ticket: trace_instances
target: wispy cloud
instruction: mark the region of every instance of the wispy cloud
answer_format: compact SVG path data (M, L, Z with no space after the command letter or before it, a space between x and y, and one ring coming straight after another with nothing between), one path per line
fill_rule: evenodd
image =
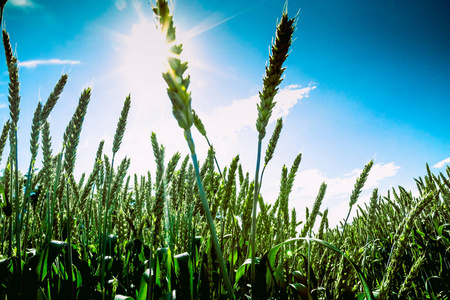
M394 162L389 162L391 163L381 164L383 163L374 164L369 174L367 181L365 185L365 189L373 189L379 186L380 182L386 178L395 176L397 172L400 167L396 166ZM362 172L362 168L361 170L358 170L358 177L361 172Z
M433 168L437 168L438 169L444 167L445 165L450 163L450 157L448 158L447 158L439 162L433 166Z
M207 114L201 113L199 114L207 128L214 128L218 135L212 138L217 142L218 139L222 140L226 140L228 144L237 138L236 134L243 129L249 128L256 130L254 125L257 118L257 104L260 100L258 94L246 99L238 100L234 100L230 105L217 108L212 114ZM312 85L305 87L298 85L291 85L280 90L275 98L276 103L270 122L275 122L277 118L286 117L292 108L302 99L308 97L310 91L317 87Z
M2 109L8 106L6 105L8 104L3 103L0 103L0 109ZM0 95L3 96L5 95Z
M19 67L31 68L35 68L39 65L71 65L80 64L80 61L70 60L53 59L49 59L47 60L32 60L21 62L19 62Z
M15 6L22 7L27 7L32 8L36 6L37 5L30 0L11 0L8 2Z

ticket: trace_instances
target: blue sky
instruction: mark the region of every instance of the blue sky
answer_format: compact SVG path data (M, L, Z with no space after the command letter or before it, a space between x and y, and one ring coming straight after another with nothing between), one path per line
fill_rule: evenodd
M332 226L347 215L349 195L357 177L366 163L374 158L375 164L359 203L367 202L373 188L378 187L384 196L389 188L401 185L410 190L416 189L412 178L425 175L425 163L429 163L434 172L442 171L450 161L450 131L448 127L450 63L450 19L446 16L450 6L446 1L320 1L289 1L288 12L292 17L300 10L292 50L286 64L285 76L266 140L270 137L277 117L284 117L284 127L275 156L265 174L262 193L267 202L274 202L278 192L281 167L285 164L290 167L296 155L301 152L303 157L290 200L300 216L304 215L304 206L311 206L322 182L329 184L322 209L330 208ZM32 116L38 101L45 101L62 73L69 72L69 81L50 119L54 154L60 150L63 132L73 113L82 89L91 85L93 91L80 142L75 171L80 174L91 170L97 146L103 138L106 142L105 153L110 156L115 127L126 95L131 92L132 107L119 158L131 157L130 175L155 169L149 136L153 130L166 149L167 161L176 150L188 155L188 150L182 133L171 114L171 104L165 93L165 85L161 77L163 55L158 52L158 35L154 30L151 10L148 1L65 1L11 0L6 5L3 25L9 33L20 62L21 108L19 127L20 167L25 170L29 162L29 135ZM285 1L177 1L172 2L179 40L184 44L184 58L189 61L193 106L205 123L209 138L216 148L219 162L222 166L228 164L237 153L245 170L254 175L257 138L255 128L257 95L262 85L262 78L277 20L281 15ZM7 94L8 76L4 65L0 80L0 118L4 123L9 117ZM198 135L194 135L200 159L205 158L206 142Z

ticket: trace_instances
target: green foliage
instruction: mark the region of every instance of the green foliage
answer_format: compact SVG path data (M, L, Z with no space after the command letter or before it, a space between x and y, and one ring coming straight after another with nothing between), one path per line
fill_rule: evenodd
M184 131L191 153L179 164L182 155L177 152L165 164L165 149L152 132L151 141L157 167L155 175L127 176L130 159L125 156L117 167L114 161L124 136L131 96L126 97L115 133L111 159L103 153L104 141L100 141L91 172L76 180L73 174L78 143L84 118L90 98L90 89L83 90L77 108L64 134L63 152L53 155L49 121L49 115L56 103L68 79L66 74L61 77L44 106L39 103L32 121L29 170L24 176L17 168L17 126L20 100L17 61L12 52L8 34L3 30L3 38L9 75L10 120L5 123L0 138L0 160L8 137L10 150L0 184L0 299L172 299L221 299L225 298L250 299L449 299L450 281L450 167L440 174L433 174L427 164L426 176L415 179L419 194L415 195L401 187L391 190L382 198L375 188L369 202L358 205L357 216L349 221L350 211L356 203L367 180L373 161L366 165L357 180L349 201L349 212L339 227L330 228L328 221L329 210L321 208L327 185L323 182L312 207L307 207L305 222L298 222L297 210L291 208L293 187L302 156L298 154L289 170L285 165L282 170L279 195L274 203L263 198L259 191L265 167L272 158L282 129L282 119L278 121L267 148L262 173L257 166L254 180L242 168L238 155L220 172L214 150L206 136L206 130L191 106L188 76L183 78L187 65L174 58L169 61L170 69L164 76L177 121ZM283 13L267 68L258 108L258 159L261 153L261 142L274 104L273 99L280 83L295 21ZM175 43L175 29L167 1L157 1L154 11L168 43ZM200 169L190 129L193 123L205 138L211 148ZM39 171L33 167L41 141L42 167ZM171 52L178 54L182 51L181 45L174 45ZM315 225L321 217L317 233Z

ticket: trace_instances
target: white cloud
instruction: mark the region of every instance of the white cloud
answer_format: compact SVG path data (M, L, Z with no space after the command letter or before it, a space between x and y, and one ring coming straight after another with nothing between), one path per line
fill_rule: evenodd
M3 103L0 103L0 109L7 107L7 104ZM3 96L5 95L0 95Z
M19 67L31 68L35 68L39 65L71 65L80 64L80 61L69 60L53 59L49 59L47 60L33 60L21 62L18 63Z
M24 7L35 7L35 4L30 0L11 0L8 2L15 6Z
M373 189L379 186L380 182L386 178L391 177L396 175L397 171L400 167L399 166L395 166L394 162L389 162L391 163L384 164L380 163L376 164L373 165L368 177L367 181L365 185L365 189Z
M214 128L214 132L207 132L211 139L215 141L215 144L221 141L228 145L237 143L237 133L244 129L249 128L256 131L255 125L257 117L257 104L260 100L258 94L249 98L241 100L234 100L230 105L219 107L209 114L199 111L199 116L205 124L206 129L210 128ZM270 119L270 123L274 122L279 118L286 117L294 105L304 98L309 96L309 92L317 86L302 87L298 85L291 85L280 90L275 98L277 103L273 111L273 115Z
M447 158L439 162L433 166L433 168L437 168L438 169L444 167L445 164L449 164L450 162L450 157L448 158Z
M275 121L279 118L287 116L290 111L294 105L298 103L300 99L309 97L309 92L317 87L312 85L302 88L298 85L290 85L285 88L279 92L279 94L274 98L277 103L274 108L273 113L271 118L271 122Z

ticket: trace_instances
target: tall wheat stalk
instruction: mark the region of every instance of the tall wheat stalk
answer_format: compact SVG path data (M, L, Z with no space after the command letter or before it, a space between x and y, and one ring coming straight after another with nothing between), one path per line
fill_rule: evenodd
M75 291L72 278L73 277L72 266L73 262L72 251L72 236L71 232L72 224L72 215L70 199L70 185L73 178L73 173L75 165L77 149L84 119L90 99L92 89L88 88L81 93L77 107L75 112L65 131L63 138L64 160L63 166L65 171L65 182L67 183L66 204L67 234L69 262L68 265L68 273L72 291L72 299L75 299Z
M116 153L119 151L125 131L127 119L129 111L131 104L131 97L129 94L125 99L119 120L117 125L115 134L113 142L112 153L113 153L111 163L107 185L107 193L104 210L103 229L103 233L100 240L100 245L101 253L100 251L101 266L100 270L101 278L101 284L104 292L104 278L106 247L106 239L107 233L109 212L112 208L110 210L110 200L111 184L113 179L114 163ZM116 175L119 176L119 174Z
M15 219L16 235L16 255L20 258L22 257L21 248L21 230L20 226L21 222L20 207L19 180L18 159L17 130L20 108L19 109L20 101L20 97L19 93L20 87L18 70L18 62L12 51L9 36L7 32L4 30L2 31L3 37L3 41L10 82L9 85L9 97L8 95L11 122L10 127L10 155L12 162L11 167L14 171L14 179L12 175L10 180L11 187L14 187Z
M251 281L254 289L255 278L256 272L255 268L256 262L256 245L257 207L260 187L259 181L262 141L265 136L268 123L275 105L274 98L278 91L278 87L282 81L282 75L284 71L283 64L288 55L289 48L292 42L292 38L295 28L295 18L289 20L286 7L283 11L282 17L277 27L275 40L271 48L271 53L263 82L263 90L259 94L261 102L257 105L258 113L258 117L256 123L256 127L259 133L257 155L252 213L251 233L250 238L251 264ZM256 296L252 296L254 300Z
M191 94L187 91L190 81L190 77L183 74L187 69L187 62L181 63L179 56L182 51L182 45L175 45L176 40L175 29L167 0L158 0L153 8L153 11L157 19L158 25L164 36L167 44L171 46L170 51L172 56L169 56L167 63L168 71L162 74L168 86L167 92L172 104L172 112L179 125L184 131L184 135L190 149L192 161L196 174L199 191L208 226L210 230L214 250L219 261L220 270L230 299L235 299L231 283L219 244L215 227L200 177L200 172L194 143L190 129L194 123L194 116L191 106Z
M26 214L24 241L23 249L27 249L28 231L29 227L28 225L30 214L31 213L29 209L30 201L31 189L34 171L35 162L38 151L39 146L40 124L41 124L40 117L42 108L42 104L39 102L35 111L32 123L31 133L30 146L31 157L29 165L28 172L26 175L26 184L24 198L21 213L23 217ZM23 226L23 218L22 216L21 224L21 229Z

